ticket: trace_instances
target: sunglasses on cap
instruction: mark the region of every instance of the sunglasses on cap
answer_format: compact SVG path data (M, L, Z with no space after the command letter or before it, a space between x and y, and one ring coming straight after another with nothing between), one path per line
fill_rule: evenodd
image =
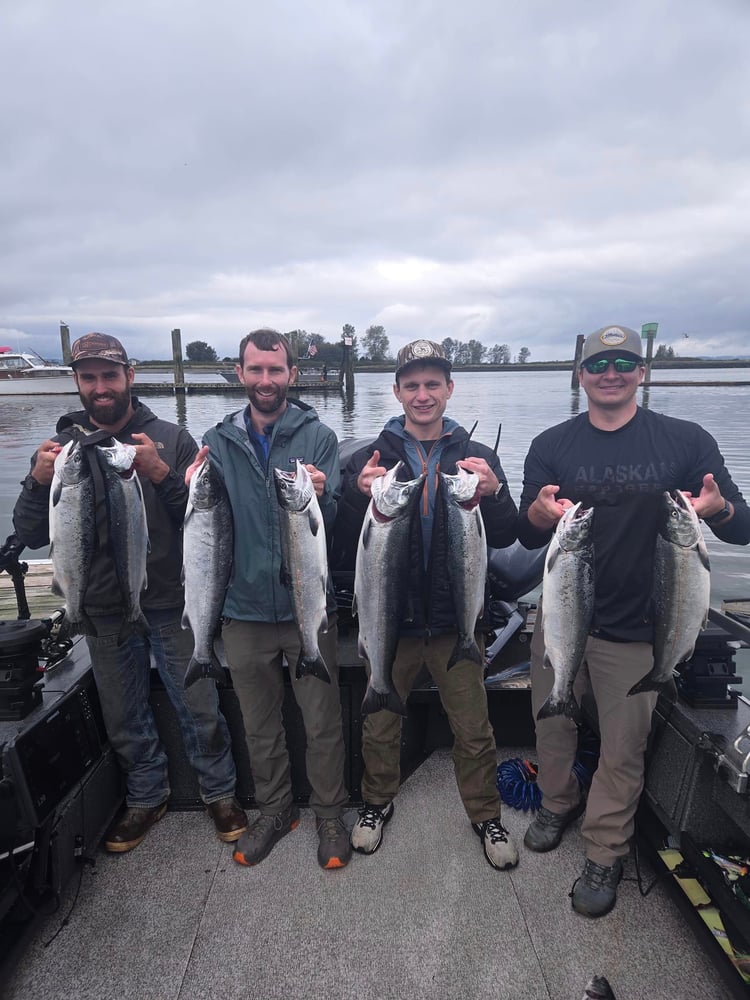
M617 373L631 373L641 364L640 360L619 358L613 359L603 358L583 362L582 366L590 374L594 375L603 374L611 363Z

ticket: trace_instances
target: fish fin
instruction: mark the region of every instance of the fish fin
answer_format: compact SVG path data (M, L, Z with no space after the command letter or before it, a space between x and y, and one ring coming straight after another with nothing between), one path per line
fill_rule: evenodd
M212 654L210 661L207 663L198 661L193 655L186 670L184 681L184 688L187 689L194 683L202 679L212 679L222 686L226 686L226 678L224 669L215 654Z
M118 634L118 646L121 645L134 634L138 634L144 637L149 636L151 632L150 625L141 610L136 619L124 619Z
M674 690L674 680L672 674L665 681L655 681L653 678L653 670L629 690L628 696L651 691L660 692L666 692L670 685Z
M361 539L362 546L366 549L368 545L371 531L372 527L372 523L368 517L365 522L362 530Z
M369 683L362 703L361 710L363 715L372 714L382 710L387 710L391 712L405 717L408 713L405 705L398 693L392 686L387 692L379 693Z
M699 555L700 561L705 569L710 572L710 560L707 548L704 541L703 541L698 544L697 550Z
M308 519L309 528L311 533L313 537L317 537L321 527L321 521L317 516L311 515Z
M554 669L553 665L546 652L543 659L543 667L546 669Z
M542 720L556 717L562 715L572 720L577 725L581 723L581 711L572 693L571 693L566 701L553 701L551 694L541 707L537 713L537 720Z
M330 684L331 680L328 669L322 656L319 651L316 657L305 657L302 651L300 652L296 667L296 677L299 679L305 676L313 676L325 682Z
M467 660L482 665L484 662L478 646L473 636L467 636L463 637L459 636L450 657L446 669L449 670L460 660Z
M58 505L62 492L62 483L58 480L51 492L51 502L53 507Z
M56 596L61 597L65 597L64 592L57 580L56 576L53 574L52 580L50 586L51 593Z

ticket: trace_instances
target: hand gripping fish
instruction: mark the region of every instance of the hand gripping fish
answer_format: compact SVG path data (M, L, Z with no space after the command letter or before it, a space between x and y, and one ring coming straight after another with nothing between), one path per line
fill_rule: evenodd
M699 633L706 626L710 601L710 563L698 517L689 499L680 491L663 493L662 520L657 537L654 559L652 599L654 624L653 669L629 691L630 695L645 691L660 690L672 680L674 668L692 656Z
M439 473L440 488L439 496L446 533L447 571L458 627L458 639L447 665L448 670L459 660L468 660L483 665L483 658L475 640L474 629L483 609L488 559L485 530L479 506L478 476L458 466L458 473L454 476Z
M361 529L355 567L354 600L359 626L359 655L369 662L370 675L362 706L363 715L385 709L406 716L406 707L392 684L392 670L399 638L399 630L408 602L410 567L410 550L409 541L411 517L424 483L424 475L407 482L398 482L398 474L407 468L400 462L384 476L374 480L371 487L372 497Z
M80 443L68 442L56 456L50 493L49 516L49 533L53 567L52 592L64 598L66 618L72 634L96 635L96 629L84 611L83 605L96 538L96 511L94 483L88 459Z
M538 712L536 718L541 719L563 714L577 722L580 720L580 711L573 694L574 682L583 658L594 609L593 507L583 511L579 503L567 509L559 521L547 553L542 588L542 621L544 633L545 655L544 666L554 669L554 684L549 696Z
M219 630L225 595L231 577L233 561L233 520L231 506L223 481L207 457L191 477L183 530L183 578L185 597L182 627L191 629L194 637L194 650L186 671L184 682L185 689L202 678L211 678L222 684L226 681L225 672L214 650L214 641Z
M330 675L318 644L318 632L327 628L327 590L328 568L326 535L324 523L310 474L303 464L297 460L295 473L274 468L274 480L278 499L282 556L282 581L289 587L294 618L299 633L301 648L296 667L296 676L313 675L330 684Z
M114 563L123 603L124 621L118 638L120 643L135 631L145 635L149 634L150 628L140 606L140 596L147 584L148 527L141 485L133 465L136 451L134 446L115 440L111 447L93 446L104 478L109 546Z

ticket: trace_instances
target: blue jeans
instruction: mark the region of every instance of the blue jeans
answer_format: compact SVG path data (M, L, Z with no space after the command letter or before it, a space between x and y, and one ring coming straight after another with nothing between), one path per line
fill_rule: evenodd
M117 640L122 621L121 615L91 616L98 636L86 637L108 737L126 778L127 802L129 807L152 808L166 801L170 793L166 752L159 738L155 719L149 701L150 689L151 655L177 715L187 756L197 775L202 800L206 804L235 795L236 774L227 724L219 708L217 688L211 679L201 679L185 691L184 675L193 650L193 632L181 628L182 608L143 612L151 628L150 636L133 635L118 647Z

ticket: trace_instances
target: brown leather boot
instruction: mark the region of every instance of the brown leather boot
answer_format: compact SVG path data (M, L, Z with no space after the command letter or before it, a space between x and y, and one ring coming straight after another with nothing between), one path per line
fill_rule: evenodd
M167 810L167 802L152 808L127 807L118 819L114 822L105 835L104 846L107 851L120 853L130 851L139 845L145 837L149 829L164 816Z
M221 841L228 843L236 841L247 828L248 823L246 814L234 797L228 797L210 803L206 808L214 823L217 835Z

